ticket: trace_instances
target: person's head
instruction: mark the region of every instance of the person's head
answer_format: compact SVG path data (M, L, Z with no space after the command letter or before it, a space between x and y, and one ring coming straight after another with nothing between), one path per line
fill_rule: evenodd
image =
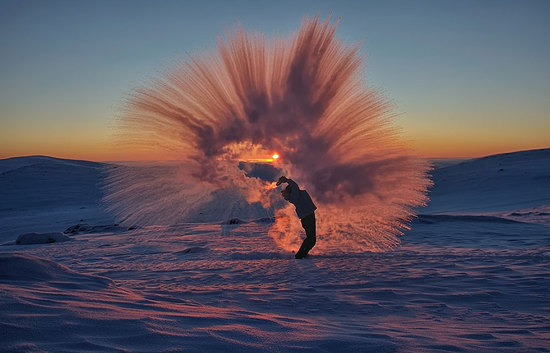
M288 186L281 191L281 195L284 199L288 201L290 197L290 193L291 191L289 186Z

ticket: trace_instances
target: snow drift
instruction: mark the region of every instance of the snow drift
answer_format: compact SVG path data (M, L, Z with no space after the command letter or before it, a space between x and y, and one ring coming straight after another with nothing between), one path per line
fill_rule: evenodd
M16 244L22 245L37 244L45 244L49 243L69 241L71 239L62 233L58 232L51 232L49 233L28 233L22 234L17 237Z
M111 280L105 277L81 274L73 271L66 266L53 261L22 253L0 253L0 280L5 281L50 282L70 288L81 288L90 289L107 287L113 284Z

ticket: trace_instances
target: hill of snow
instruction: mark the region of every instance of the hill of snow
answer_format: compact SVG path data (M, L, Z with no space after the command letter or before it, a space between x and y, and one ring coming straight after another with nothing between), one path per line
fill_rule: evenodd
M432 172L434 185L430 193L430 199L429 206L419 211L423 213L471 213L503 211L509 211L530 208L545 205L550 205L550 149L542 149L501 154L469 160L453 165L436 169Z
M60 231L83 220L95 222L112 222L112 217L103 211L101 204L102 193L101 189L105 175L104 171L107 165L103 163L63 159L41 156L31 156L29 157L19 157L0 160L0 225L0 242L8 240L14 240L19 234L31 232L43 232Z

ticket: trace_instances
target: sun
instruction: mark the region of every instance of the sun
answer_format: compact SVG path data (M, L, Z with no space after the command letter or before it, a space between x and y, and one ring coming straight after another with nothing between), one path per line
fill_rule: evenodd
M279 155L276 153L275 152L272 156L272 159L275 160L279 158Z

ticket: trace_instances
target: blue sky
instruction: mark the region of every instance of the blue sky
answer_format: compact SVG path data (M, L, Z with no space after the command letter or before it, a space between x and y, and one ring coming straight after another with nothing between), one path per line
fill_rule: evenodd
M264 32L269 36L289 36L298 28L304 15L317 15L342 18L336 34L347 43L362 43L361 52L366 58L364 69L367 84L383 91L395 103L396 122L420 153L428 157L451 156L455 157L480 155L521 149L550 147L550 1L189 1L2 1L0 5L0 158L25 154L45 154L76 158L103 159L114 158L110 150L115 115L124 95L184 55L214 51L217 37L241 23L246 29Z

